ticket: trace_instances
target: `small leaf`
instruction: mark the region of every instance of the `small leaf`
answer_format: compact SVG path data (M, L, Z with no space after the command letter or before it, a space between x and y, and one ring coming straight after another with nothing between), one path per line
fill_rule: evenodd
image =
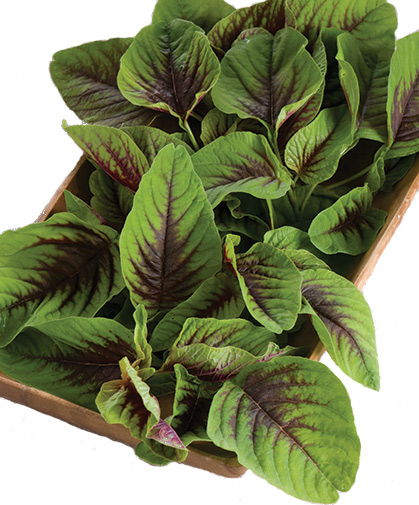
M386 218L386 212L382 210L371 208L372 202L372 194L368 186L355 188L340 198L332 205L318 214L314 219L308 231L311 240L318 249L327 254L345 253L355 256L368 250L374 241Z
M8 231L1 235L0 242L8 243L8 252L4 251L0 258L0 347L8 344L27 325L37 324L49 320L71 316L80 316L91 317L111 298L122 290L124 285L121 273L118 245L118 237L115 231L105 226L95 227L80 220L68 213L59 213L42 223L35 223L14 231Z
M213 100L217 108L228 114L234 113L243 118L256 118L274 132L293 114L306 104L317 91L323 82L323 77L318 66L305 48L307 41L300 33L290 27L278 31L275 36L268 33L254 35L247 40L239 43L230 49L221 62L221 73L212 93Z
M351 123L346 105L327 109L323 109L311 123L298 131L286 145L284 160L288 167L297 173L300 179L306 184L312 185L321 183L331 178L337 170L340 159L352 144Z
M176 375L176 390L173 407L173 415L171 419L171 425L181 437L183 444L188 445L195 441L210 441L206 430L208 414L212 399L218 387L198 379L192 375L180 364L175 364L174 368Z
M133 203L133 192L124 186L118 183L101 169L97 169L91 175L89 179L89 188L92 194L91 205L94 211L98 212L111 226L120 232L125 222L126 218L132 207Z
M152 349L150 345L147 340L147 336L148 332L147 327L147 314L145 309L143 305L139 304L136 309L134 313L134 320L136 324L134 334L134 339L137 350L137 354L142 355L142 357L139 362L136 363L136 365L142 368L146 368L151 366L152 358Z
M168 310L188 298L199 286L205 280L217 272L221 265L221 241L214 222L213 213L198 176L194 173L190 157L183 147L166 146L156 158L149 172L144 175L134 199L134 207L127 219L120 240L122 269L134 306L142 302L151 316L158 310Z
M172 144L176 147L182 145L188 152L188 154L193 154L193 150L175 134L170 134L158 128L147 126L137 126L133 127L124 127L120 129L131 138L145 156L150 166L151 166L159 151L168 144Z
M64 129L76 143L96 165L118 182L132 191L136 193L141 178L149 168L149 163L145 156L132 139L125 133L119 129L105 126L91 125L82 125L68 126L64 123Z
M283 226L283 227L266 232L263 241L279 249L304 249L314 253L317 251L311 242L307 232L291 226Z
M350 281L331 271L323 270L306 270L303 274L303 281L302 294L312 309L310 317L313 325L331 357L335 362L348 376L364 385L378 391L380 380L373 320L369 306L362 294Z
M223 0L208 0L205 2L198 2L195 0L158 0L154 9L152 21L154 23L163 22L167 23L174 19L182 19L190 21L201 27L207 32L212 28L215 23L227 16L236 9Z
M124 125L150 124L159 113L152 110L134 105L123 97L117 86L117 76L120 65L120 59L132 42L132 38L119 38L94 42L61 51L56 53L50 67L51 76L68 107L83 121L90 124L101 124L116 127Z
M235 114L225 114L216 108L212 108L203 118L201 125L201 133L200 137L205 146L218 138L225 135L230 132L230 128L233 128L234 133L234 126L238 118Z
M169 349L178 337L186 320L191 317L212 318L223 320L238 317L241 313L244 307L244 303L238 283L223 273L220 273L215 276L204 281L198 289L185 301L175 307L165 315L155 328L150 339L150 344L155 352L159 351Z
M417 56L419 48L419 31L397 41L396 50L392 58L390 70L387 107L388 121L388 144L391 148L386 158L402 157L414 154L419 150L419 64Z
M284 252L268 244L257 243L245 253L236 255L231 239L227 238L226 245L227 260L231 265L237 275L246 305L252 316L260 323L268 329L276 333L291 329L295 324L301 303L301 277L298 270Z
M95 211L89 205L79 198L68 191L69 190L64 190L64 194L67 211L73 215L77 218L89 224L96 226L103 224L107 224L105 219L101 216Z
M338 51L336 57L340 66L340 78L353 118L354 125L357 130L357 138L366 138L385 143L387 135L387 122L386 107L390 57L385 52L373 50L350 34L344 33L337 37Z
M136 446L135 451L136 456L147 463L154 466L165 466L171 463L171 460L164 457L155 453L146 443L147 442L142 441Z
M191 157L195 170L201 179L209 200L214 207L228 194L232 192L242 192L250 194L258 198L266 199L279 198L289 190L291 179L273 152L264 136L254 134L250 132L236 132L220 138L202 148Z
M253 28L263 28L273 34L279 30L287 26L293 26L294 20L289 8L284 0L269 0L257 3L248 7L241 8L236 10L227 17L219 21L208 34L208 38L211 44L224 52L228 51L243 31Z
M134 104L152 108L169 113L183 120L187 119L194 108L205 95L213 86L219 74L219 61L213 52L207 39L200 28L188 21L176 19L167 24L163 22L157 23L143 28L135 38L130 47L121 59L121 69L118 76L118 85L123 95Z
M199 343L212 347L221 347L230 346L242 349L256 356L262 355L266 350L270 342L276 342L276 335L272 332L263 327L257 326L244 319L233 319L219 320L212 318L188 318L185 322L179 337L174 345L178 347L183 347Z
M337 490L348 491L354 481L359 462L360 444L355 427L349 398L343 385L325 365L306 359L295 357L281 357L266 363L259 363L247 367L238 375L225 383L215 396L210 409L207 432L215 444L224 449L236 452L239 462L267 481L295 497L312 502L334 503L338 498Z

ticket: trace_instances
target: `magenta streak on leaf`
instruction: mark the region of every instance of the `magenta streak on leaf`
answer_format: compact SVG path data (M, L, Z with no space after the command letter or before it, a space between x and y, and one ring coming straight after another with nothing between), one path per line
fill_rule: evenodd
M31 248L48 244L58 244L62 247L68 247L73 250L75 254L69 254L65 257L68 264L64 269L57 269L52 265L43 264L41 271L47 270L49 274L53 274L50 280L54 279L54 283L50 285L47 283L49 279L43 279L44 283L35 283L37 288L22 299L0 310L10 310L16 307L39 298L43 298L48 294L57 291L63 284L71 282L79 283L79 276L88 265L102 256L104 252L108 252L110 244L109 242L104 245L86 260L80 265L78 261L72 262L67 260L77 259L81 249L85 248L90 254L92 250L92 244L84 242L66 242L67 239L57 240L48 240L42 239L37 243L33 244ZM62 302L59 308L61 308L80 290L73 284L72 290ZM93 273L93 282L91 288L92 291L97 288L97 266ZM108 273L110 280L113 281L114 272L110 268ZM56 281L56 273L62 273L63 278ZM86 299L86 306L90 302L91 298ZM64 227L78 228L67 224ZM62 256L59 260L62 266ZM101 236L100 241L105 242ZM75 270L70 269L75 268Z
M293 388L297 389L315 386L315 384L306 383L298 379L298 366L294 365L288 365L279 376L277 370L262 375L255 373L247 377L246 381L242 389L244 394L241 398L241 401L245 396L256 410L255 424L257 424L258 418L260 423L265 425L268 429L273 424L280 430L276 437L283 436L291 443L290 447L290 451L296 446L318 469L318 465L306 450L307 444L302 443L292 431L303 428L318 432L318 428L306 424L302 422L306 416L295 416L289 420L286 419L287 415L293 412L295 407L300 404L311 405L328 406L326 404L302 398L301 394L297 394L291 391L291 397L287 396L287 391ZM237 424L234 423L233 429L237 431ZM286 408L287 403L290 407Z
M158 423L153 427L147 435L147 437L163 444L176 448L181 449L185 449L185 447L176 431L164 420L160 419Z
M419 102L419 72L417 72L411 83L407 92L401 94L401 82L398 83L395 90L391 116L391 125L394 141L407 141L417 139L419 135L417 126L419 121L419 116L417 107L410 105L412 100L418 102Z

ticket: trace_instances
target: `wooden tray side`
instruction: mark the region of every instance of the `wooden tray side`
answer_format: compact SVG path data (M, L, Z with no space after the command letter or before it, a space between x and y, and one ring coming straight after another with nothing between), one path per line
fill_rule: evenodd
M52 395L30 387L25 386L9 378L0 372L0 396L15 402L52 416L84 430L106 437L132 447L136 446L138 441L131 436L128 430L121 425L115 424L108 424L99 414ZM391 238L419 188L419 157L409 173L395 188L391 194L383 194L377 202L377 206L388 211L388 217L384 226L370 250L364 255L354 269L349 278L361 289L371 274L378 260ZM37 221L42 221L54 213L65 210L65 203L63 194L64 188L89 201L88 178L93 169L83 156L76 167L65 180L41 214ZM185 464L227 477L239 477L245 473L246 469L234 460L207 456L201 451L191 451ZM324 346L319 341L309 358L319 360L324 352Z

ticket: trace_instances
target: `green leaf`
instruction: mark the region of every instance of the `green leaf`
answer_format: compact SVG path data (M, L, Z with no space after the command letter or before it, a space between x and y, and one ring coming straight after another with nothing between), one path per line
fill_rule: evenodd
M343 385L325 365L306 359L295 357L280 357L268 363L260 363L247 367L238 375L224 384L222 388L215 396L210 409L208 424L208 433L215 444L224 449L237 452L239 462L267 481L295 497L312 502L334 503L338 498L337 490L348 491L354 481L359 462L360 444L355 427L349 398Z
M349 114L346 105L322 110L314 121L297 132L286 145L284 160L288 167L297 173L300 179L306 184L312 185L321 183L331 178L337 170L340 159L352 144L351 123Z
M228 51L239 36L245 30L253 28L263 28L274 34L279 30L285 27L294 25L294 19L287 4L284 0L268 0L250 6L238 9L224 19L219 21L208 34L208 38L211 44L224 52Z
M81 149L82 149L93 162L115 180L135 193L137 189L142 176L149 170L149 165L148 160L132 139L125 133L119 129L105 126L91 125L83 125L67 126L64 122L64 129Z
M170 423L179 435L186 446L195 441L210 441L206 431L208 415L212 399L218 387L200 380L191 374L180 364L175 364L174 368L176 376L176 390L173 407L173 414Z
M130 47L121 59L121 69L118 76L118 85L124 97L134 104L143 106L170 113L184 121L188 118L194 108L213 86L219 74L219 62L202 30L191 22L177 19L167 23L161 22L143 28L135 38Z
M314 219L308 231L311 240L318 249L327 254L344 253L355 256L368 250L374 241L386 218L386 212L379 209L371 208L372 202L372 194L368 186L355 188L341 197L332 205L318 214Z
M364 43L358 40L348 32L337 37L338 51L336 57L339 63L340 69L339 73L341 82L353 119L354 127L358 129L357 138L366 138L385 143L387 136L387 116L386 112L387 90L389 73L390 55L385 51L377 51L370 48Z
M316 249L311 242L307 232L291 226L283 226L283 227L269 231L265 233L263 241L279 249L304 249L316 253Z
M141 439L146 429L150 417L155 425L160 418L160 407L157 399L150 394L150 388L138 375L136 371L130 364L128 358L124 358L119 362L122 378L117 380L110 381L103 384L96 400L97 406L101 414L108 423L113 424L121 424L130 430L132 437Z
M242 349L256 356L262 355L266 350L269 344L276 341L276 335L272 332L263 327L257 326L244 319L234 319L218 320L214 318L188 318L185 322L179 337L174 345L178 347L183 347L195 344L204 344L211 347L221 347L230 346Z
M96 410L95 398L104 382L120 377L119 360L126 356L132 360L136 359L132 332L113 320L98 318L69 317L40 324L36 327L25 328L7 347L0 349L0 369L11 378L21 383L47 392L92 410Z
M51 77L62 96L66 104L82 121L92 124L101 124L116 127L124 125L150 124L159 113L152 110L134 105L123 97L117 86L117 76L120 65L120 59L132 42L133 38L118 38L105 41L97 41L57 52L54 56L50 66Z
M330 0L326 1L312 0L293 0L289 5L296 18L296 28L312 41L316 40L321 30L328 27L337 28L348 31L356 38L363 41L378 50L389 50L394 42L394 33L397 27L397 19L395 9L393 5L386 3L386 0L370 0L354 2L353 0Z
M302 294L311 307L310 316L313 325L326 349L335 363L352 379L374 390L378 390L380 381L375 336L374 324L369 306L361 292L348 280L331 271L324 270L307 270L303 272L303 281Z
M198 2L195 0L158 0L154 9L152 21L154 23L163 22L167 23L176 18L187 20L192 22L201 27L207 32L212 28L214 24L234 11L236 9L223 0L208 0L205 2Z
M212 108L203 118L201 125L201 133L200 137L205 146L218 138L229 133L231 128L234 132L236 123L238 118L233 114L225 114L216 108Z
M260 323L268 329L276 333L291 329L295 324L301 303L301 277L298 270L284 252L268 244L256 243L245 253L236 255L231 238L226 239L226 260L234 270L238 278L246 305L251 315Z
M142 302L151 316L158 310L168 310L186 299L198 288L200 284L219 270L221 266L221 241L215 225L213 213L198 176L194 173L190 157L182 146L176 148L171 145L164 148L156 158L149 172L144 175L134 199L134 206L126 221L120 240L122 269L134 306Z
M171 460L164 457L155 453L147 444L143 441L136 446L135 450L135 454L142 460L151 465L156 466L165 466L171 463Z
M396 49L391 61L389 81L387 109L388 119L388 144L391 148L386 157L390 158L407 156L416 153L419 149L419 62L416 56L419 50L419 31L397 41Z
M146 126L137 126L135 127L124 127L120 129L128 135L129 135L145 156L150 166L151 166L159 151L168 144L172 144L176 147L182 145L187 150L189 154L193 154L193 150L175 134L169 134L158 128Z
M147 368L151 366L152 358L152 348L148 342L147 339L148 332L147 327L147 315L145 307L141 304L139 304L134 313L134 320L136 324L134 334L134 339L138 355L141 356L140 360L135 364L141 368Z
M93 210L99 213L111 226L120 232L125 222L126 218L132 207L133 203L133 195L132 191L117 182L101 169L97 169L91 175L89 179L89 188L92 194L91 203Z
M201 179L209 200L215 208L226 195L232 192L242 192L250 194L258 198L265 199L279 198L287 192L292 180L271 149L268 142L264 136L254 134L250 132L236 132L220 138L196 152L191 158L196 172Z
M385 170L386 172L384 185L381 189L384 191L389 192L393 187L396 183L403 179L403 178L409 171L412 167L416 159L416 155L411 155L411 156L400 158L402 159L394 158L386 161Z
M251 238L255 241L262 241L264 233L269 230L269 226L266 221L270 221L267 215L265 220L261 218L267 213L263 210L267 203L261 200L256 200L260 205L254 205L255 201L252 197L246 198L246 194L241 194L239 199L237 195L227 195L220 204L214 209L216 226L221 233L238 233Z
M69 190L64 190L64 194L66 206L67 211L73 215L77 218L91 225L96 226L103 224L107 224L105 219L101 216L91 207L86 203L82 200L68 191Z
M37 324L49 320L71 316L80 316L91 317L113 296L123 289L124 283L121 275L117 232L105 226L95 227L80 220L68 213L61 213L53 216L45 222L32 224L14 231L6 231L0 238L0 248L3 253L0 257L0 347L8 344L25 326ZM7 252L1 245L3 243L7 244Z
M221 74L213 90L212 95L216 107L226 113L235 113L242 118L254 118L259 120L274 132L293 114L306 104L317 91L323 82L323 77L318 66L305 48L307 41L300 33L290 27L278 31L275 36L268 34L257 34L231 48L221 62Z
M220 273L215 276L204 281L198 289L185 301L175 307L165 315L155 328L150 339L150 344L155 352L170 348L178 337L186 320L191 317L212 318L223 320L238 317L241 313L244 307L244 303L238 283L223 273Z

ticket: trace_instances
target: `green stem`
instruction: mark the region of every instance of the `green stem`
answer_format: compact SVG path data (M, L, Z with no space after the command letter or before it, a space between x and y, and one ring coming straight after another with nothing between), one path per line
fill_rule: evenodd
M310 187L302 202L299 211L300 209L300 214L302 214L311 196L317 185L318 184L315 184L311 186Z
M266 199L268 209L268 213L269 217L271 231L275 229L275 211L271 199Z
M193 110L190 114L190 116L199 121L200 122L202 122L203 118L203 116L202 116L196 112L194 111Z
M199 146L195 137L187 121L188 120L182 120L181 122L180 120L180 125L185 131L187 133L190 140L195 151L197 151L199 150Z
M364 169L357 173L347 178L333 184L326 186L327 190L332 190L345 184L353 181L366 174L370 171L371 167L370 165Z

